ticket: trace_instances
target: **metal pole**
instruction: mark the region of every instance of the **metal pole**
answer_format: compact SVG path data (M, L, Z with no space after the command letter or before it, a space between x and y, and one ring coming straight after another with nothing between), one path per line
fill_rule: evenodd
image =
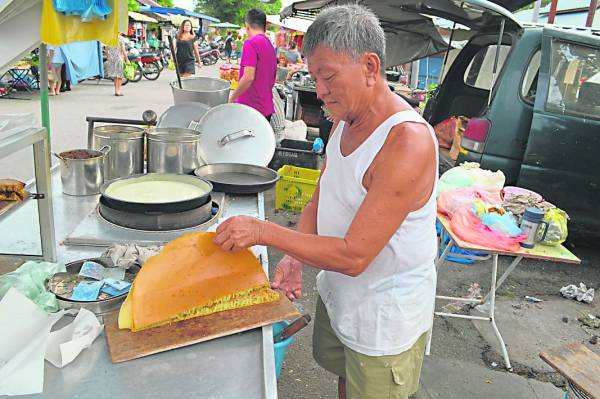
M489 92L487 105L489 106L491 102L492 94L496 80L498 63L499 59L499 53L501 48L503 37L504 30L505 26L505 19L502 19L500 29L499 36L497 44L496 51L493 68L492 80L492 84Z
M533 14L532 17L532 21L533 23L537 23L539 19L539 13L541 5L541 0L536 0L534 6Z
M592 27L593 22L596 10L598 6L598 0L590 0L590 5L588 10L588 14L585 26L588 27Z
M50 126L49 103L48 73L48 67L47 46L45 43L41 43L39 47L39 60L40 90L41 112L42 126L46 128L48 139L48 148L50 148Z
M549 24L553 24L556 16L558 0L552 0L549 14L547 23Z
M412 62L411 67L411 86L412 88L416 88L418 87L418 83L420 60L416 60Z

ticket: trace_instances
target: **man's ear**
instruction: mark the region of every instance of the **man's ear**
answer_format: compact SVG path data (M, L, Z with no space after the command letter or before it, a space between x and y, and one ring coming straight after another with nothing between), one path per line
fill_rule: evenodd
M381 62L378 56L374 53L368 53L364 55L365 75L367 83L370 87L374 86L379 77L381 70Z

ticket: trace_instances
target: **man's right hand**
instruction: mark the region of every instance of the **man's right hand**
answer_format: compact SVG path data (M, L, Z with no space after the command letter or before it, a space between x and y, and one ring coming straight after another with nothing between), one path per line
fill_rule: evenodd
M292 301L301 297L303 263L291 257L286 255L278 264L275 271L275 276L271 286L273 289L277 289L281 291Z

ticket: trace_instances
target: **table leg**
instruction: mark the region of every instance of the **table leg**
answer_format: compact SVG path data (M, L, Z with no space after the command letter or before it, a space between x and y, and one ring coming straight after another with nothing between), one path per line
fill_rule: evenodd
M522 256L518 256L520 257L516 257L503 274L498 280L495 289L498 290L499 288L510 274L519 264L523 258ZM491 290L485 297L482 302L485 304L488 302L491 294Z
M496 283L497 273L498 255L494 253L493 258L493 263L492 278L490 294L490 308L489 315L492 326L496 336L498 338L501 348L503 356L507 369L512 369L505 343L500 333L495 321L495 303Z

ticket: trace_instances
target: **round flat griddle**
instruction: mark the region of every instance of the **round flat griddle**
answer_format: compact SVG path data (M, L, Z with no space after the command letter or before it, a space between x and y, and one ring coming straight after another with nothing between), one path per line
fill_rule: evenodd
M117 179L106 182L101 186L100 190L104 204L114 210L118 210L130 213L136 213L145 214L149 212L172 213L177 213L196 209L208 203L212 189L211 183L196 176L179 174L155 173L138 174ZM124 200L114 197L107 193L111 187L128 185L146 182L148 181L157 182L161 181L183 183L194 186L202 190L203 194L194 198L178 201L152 202L152 203L130 200Z
M111 204L107 202L105 198L101 197L98 209L100 214L106 221L119 226L137 230L152 231L167 231L184 229L200 225L211 219L213 206L217 206L209 196L207 202L200 206L195 208L179 212L147 212L143 213L135 212L129 212L125 210L113 208Z
M251 194L261 192L269 189L279 180L280 176L276 171L268 168L254 165L233 163L219 163L201 166L194 171L195 175L200 177L212 183L214 191L237 194Z

